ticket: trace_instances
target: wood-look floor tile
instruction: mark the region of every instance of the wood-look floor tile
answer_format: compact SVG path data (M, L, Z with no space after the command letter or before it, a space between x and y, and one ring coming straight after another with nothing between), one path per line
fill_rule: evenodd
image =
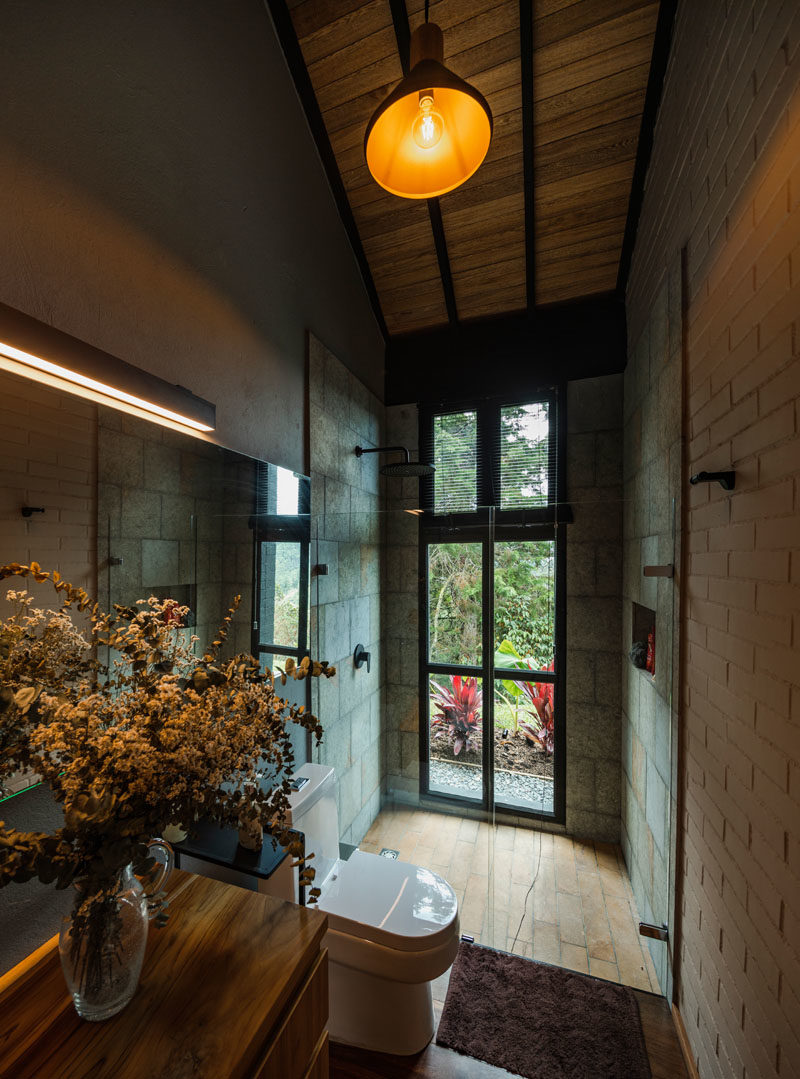
M533 910L533 892L531 886L523 884L512 882L510 889L508 901L506 908L512 916L515 912L522 914L524 908L529 912ZM495 898L498 906L501 905L502 896L497 894Z
M487 898L486 879L479 876L472 875L468 880L465 892L464 901L461 912L461 930L477 938L481 935L486 911Z
M528 902L528 910L536 920L550 924L558 924L559 918L557 899L557 894L554 889L544 888L535 885Z
M537 852L543 859L552 859L554 856L554 836L550 833L539 830L534 833L535 836L534 845Z
M620 979L623 984L639 989L650 991L652 987L650 978L645 965L644 957L640 948L637 953L634 949L617 945L615 950Z
M380 815L366 833L362 841L359 845L361 849L366 849L366 845L377 845L382 832L382 821Z
M585 948L571 943L567 943L562 938L561 945L561 966L584 973L589 973L588 956Z
M523 912L518 910L513 913L509 912L507 924L507 936L522 941L532 943L535 936L535 921L531 911Z
M558 965L561 961L561 945L557 926L534 921L533 926L533 945L532 954L534 959Z
M573 840L576 865L579 871L593 872L597 872L597 862L593 843L579 840Z
M448 882L454 887L465 887L470 874L474 850L473 843L458 840L454 846L447 876Z
M485 876L489 876L491 860L494 850L492 828L483 822L479 822L478 833L474 843L475 847L472 864L473 872Z
M457 817L447 817L442 819L435 845L434 860L438 865L449 865L458 836L460 823Z
M605 893L605 904L610 925L615 936L624 939L630 938L637 943L639 942L638 926L635 921L631 905L627 899Z
M429 814L428 819L424 822L421 833L420 844L427 847L428 846L436 847L440 837L443 815L439 814Z
M509 929L510 921L508 911L500 911L487 909L482 932L483 940L493 947L504 949ZM516 921L513 928L516 930Z
M615 962L615 952L613 940L604 905L590 902L582 902L587 949L590 956L601 961Z
M598 865L601 869L606 868L616 872L619 872L618 852L618 848L612 844L596 841L594 842L595 851L595 855Z
M434 862L431 866L431 871L437 874L446 880L449 872L449 865L442 865Z
M509 937L506 942L504 950L512 954L527 958L532 958L532 947L530 943L520 940L514 941L513 937Z
M513 854L509 849L495 850L493 873L490 887L494 893L496 901L507 906L513 878L512 874Z
M530 863L537 851L536 834L531 830L523 828L517 828L514 840L514 853Z
M553 833L554 853L556 857L565 856L574 860L574 842L571 836Z
M559 933L562 942L582 947L585 951L586 940L585 936L581 902L579 897L566 893L558 893L557 900Z
M599 875L595 873L588 872L581 870L576 874L578 882L578 887L579 893L582 898L589 897L600 904L604 903L604 896Z
M512 858L512 880L516 883L530 884L536 874L537 868L541 863L533 851L522 849L515 849Z
M579 894L579 886L574 857L571 847L568 851L560 847L556 847L554 860L558 890L564 892L575 894Z
M407 835L399 840L395 840L393 844L387 844L388 848L398 850L398 860L417 864L415 857L417 846L416 833L407 833Z
M421 842L416 845L414 858L415 864L425 868L432 868L434 863L433 857L435 848L432 846L423 846Z
M589 958L589 973L597 977L613 982L619 982L619 972L616 963L592 957L590 953Z
M458 838L467 842L474 843L478 835L478 827L479 823L476 819L462 818L460 824Z
M427 812L416 809L412 809L408 814L406 821L407 830L418 832L422 832L427 820Z
M495 830L495 843L496 849L507 850L513 850L516 829L507 825L498 825Z
M632 894L627 877L618 871L612 871L603 867L599 874L601 885L606 895L619 897L627 900L631 898Z

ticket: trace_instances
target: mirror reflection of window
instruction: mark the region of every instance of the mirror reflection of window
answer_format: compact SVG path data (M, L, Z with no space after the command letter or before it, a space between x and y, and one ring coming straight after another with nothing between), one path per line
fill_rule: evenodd
M302 551L300 543L274 542L267 541L260 544L261 582L259 629L259 645L276 645L297 648L299 644L300 628L300 604Z
M277 490L276 511L277 515L295 515L300 512L299 503L299 479L297 475L282 467L276 467L277 476L276 485Z
M282 467L264 464L260 466L257 478L256 513L253 519L256 547L258 593L254 612L253 647L267 664L272 656L291 657L299 661L308 651L308 589L310 522L309 509L310 486L308 479Z

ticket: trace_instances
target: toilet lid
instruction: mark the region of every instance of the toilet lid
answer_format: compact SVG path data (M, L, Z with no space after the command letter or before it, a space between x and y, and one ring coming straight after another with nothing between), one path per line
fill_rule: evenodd
M441 876L425 868L356 850L346 862L342 862L327 883L317 908L328 914L330 928L398 950L417 951L436 947L450 936L458 908L457 898L451 887Z

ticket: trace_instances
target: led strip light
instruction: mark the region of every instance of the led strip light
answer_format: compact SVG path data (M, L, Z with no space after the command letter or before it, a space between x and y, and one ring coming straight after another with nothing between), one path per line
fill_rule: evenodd
M172 385L117 358L98 350L10 308L0 305L0 368L11 373L195 436L213 431L215 426L215 407L181 387ZM75 361L75 367L44 358L41 352L59 357L65 353L69 361ZM96 377L101 371L113 377L106 380ZM31 349L32 340L38 347ZM186 411L180 408L185 401Z

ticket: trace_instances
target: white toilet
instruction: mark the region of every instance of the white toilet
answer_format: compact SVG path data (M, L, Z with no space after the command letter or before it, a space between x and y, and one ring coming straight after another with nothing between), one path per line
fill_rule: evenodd
M311 863L316 871L314 885L322 890L317 906L329 917L326 944L329 956L329 1032L331 1040L385 1053L412 1054L421 1051L431 1039L435 1028L430 983L452 965L459 943L458 902L451 886L439 875L421 867L356 850L347 861L340 861L334 768L306 763L294 775L301 788L291 795L291 826L304 833L307 853L315 855Z

